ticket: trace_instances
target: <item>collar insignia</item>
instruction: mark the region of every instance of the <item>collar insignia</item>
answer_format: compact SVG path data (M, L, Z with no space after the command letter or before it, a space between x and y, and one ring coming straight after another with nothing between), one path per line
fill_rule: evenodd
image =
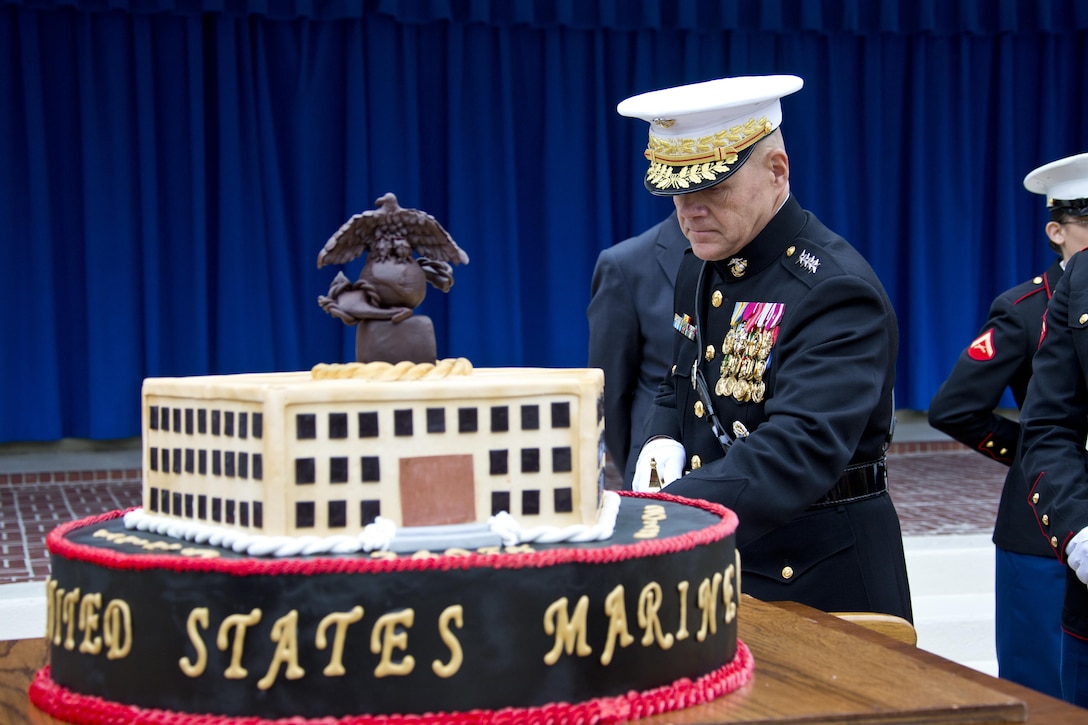
M734 257L729 260L728 265L733 276L737 278L743 277L746 272L748 265L748 259L738 257Z

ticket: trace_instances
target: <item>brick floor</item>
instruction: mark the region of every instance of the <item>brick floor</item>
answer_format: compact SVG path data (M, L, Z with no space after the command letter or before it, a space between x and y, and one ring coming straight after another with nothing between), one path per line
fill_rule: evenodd
M20 473L0 473L0 584L44 580L48 574L48 556L44 544L47 533L58 524L99 513L138 505L140 498L140 470L123 470ZM991 533L1006 469L953 442L926 441L892 444L888 465L891 494L898 510L904 536Z

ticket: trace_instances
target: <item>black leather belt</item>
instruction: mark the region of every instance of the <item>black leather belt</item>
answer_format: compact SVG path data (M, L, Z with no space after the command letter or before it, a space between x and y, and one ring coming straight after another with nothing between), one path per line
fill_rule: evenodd
M823 497L813 504L810 508L815 508L848 503L872 497L884 493L888 488L887 479L886 460L882 459L875 462L864 463L848 466L834 487Z

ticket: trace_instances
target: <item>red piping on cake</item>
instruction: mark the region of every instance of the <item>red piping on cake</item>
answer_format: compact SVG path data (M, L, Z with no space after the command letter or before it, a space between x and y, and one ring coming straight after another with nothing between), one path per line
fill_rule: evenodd
M252 716L223 716L211 714L192 714L163 710L138 708L72 692L51 680L49 665L36 674L29 691L30 700L38 709L59 720L77 725L135 725L139 723L167 725L431 725L439 723L455 725L514 725L524 723L582 723L603 725L637 719L703 704L742 687L750 680L754 669L754 660L749 649L738 638L736 655L732 662L695 680L682 678L669 685L641 692L631 692L618 696L598 698L575 704L557 703L537 707L410 715L358 715L312 719L297 717L270 720Z
M536 552L491 554L467 553L463 555L445 554L405 556L392 559L368 559L364 555L333 558L321 557L298 559L238 559L187 557L156 554L127 554L75 543L65 538L73 530L105 522L124 515L125 511L116 511L63 524L47 534L47 547L52 554L72 560L82 561L109 569L137 571L159 569L177 572L213 572L236 576L267 575L369 574L481 568L508 569L537 568L569 563L603 564L680 552L718 541L735 532L738 521L736 514L724 506L703 500L689 499L662 493L625 492L617 492L622 496L668 501L704 510L721 517L721 521L711 526L676 536L592 549L562 548Z

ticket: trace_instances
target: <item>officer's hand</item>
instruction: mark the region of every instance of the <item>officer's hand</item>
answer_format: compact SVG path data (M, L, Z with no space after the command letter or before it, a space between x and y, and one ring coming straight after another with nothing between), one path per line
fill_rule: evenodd
M658 437L650 440L643 446L637 460L632 486L633 490L637 492L643 492L657 490L650 487L651 459L655 460L658 479L661 489L682 476L686 455L684 446L674 439L667 437Z
M1078 579L1083 583L1088 584L1088 527L1085 527L1071 539L1066 548L1067 562L1068 566L1074 570Z

